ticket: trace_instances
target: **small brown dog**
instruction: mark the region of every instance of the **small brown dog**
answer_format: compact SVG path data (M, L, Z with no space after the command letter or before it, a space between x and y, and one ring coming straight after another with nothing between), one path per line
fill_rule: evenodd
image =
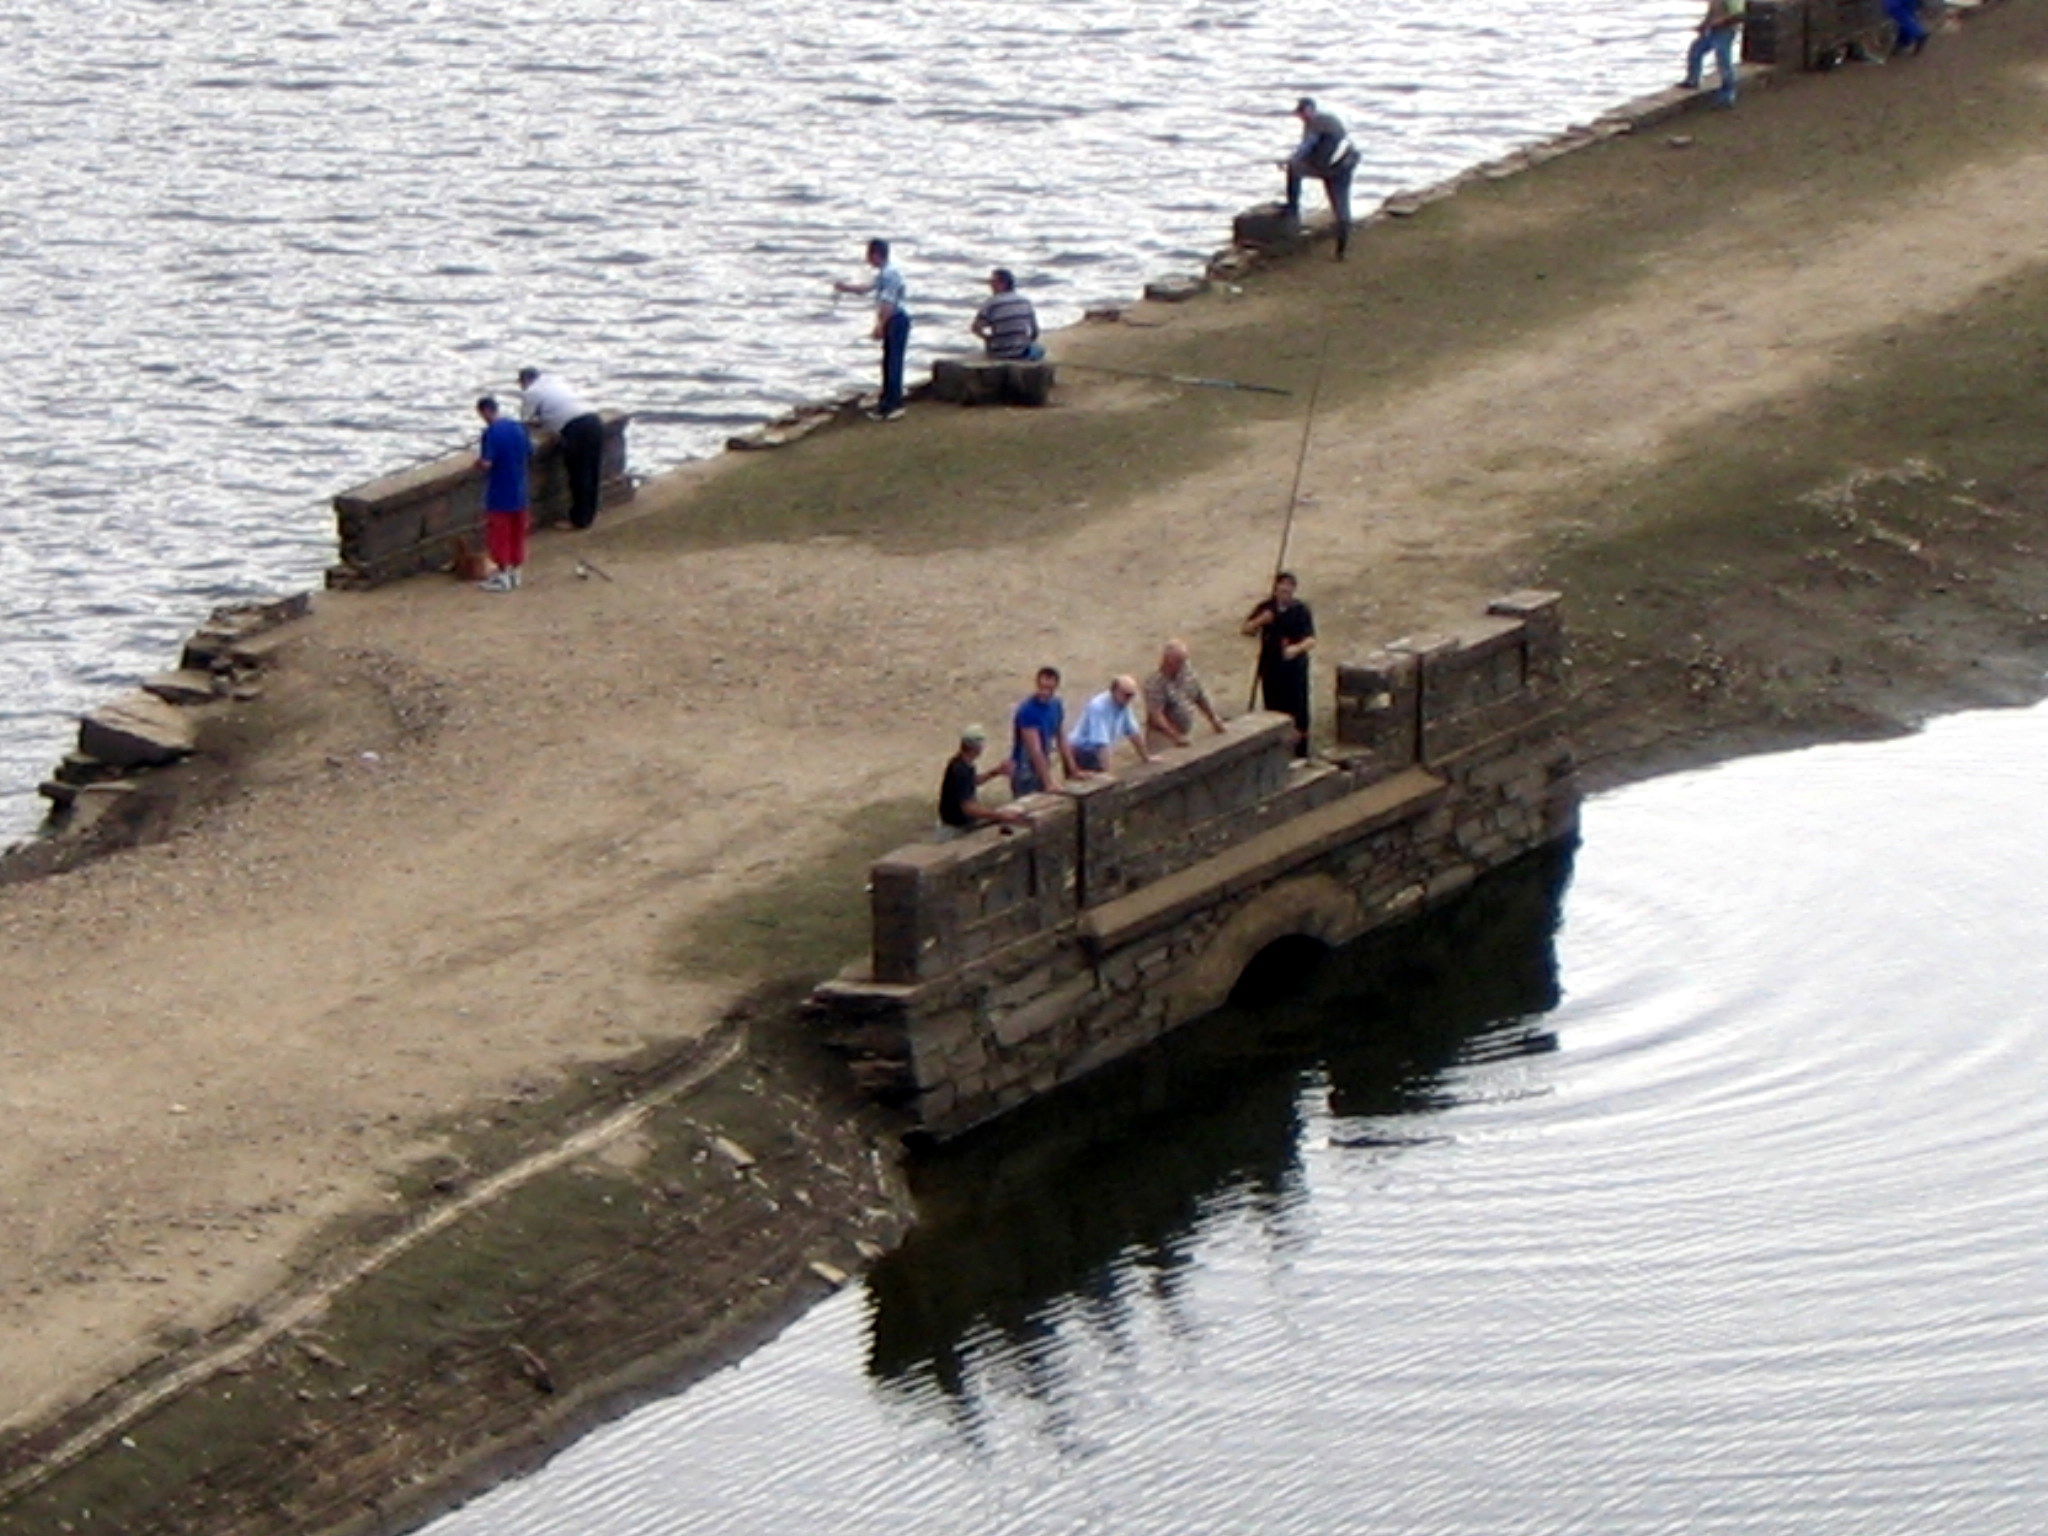
M457 580L466 583L475 583L487 578L495 571L495 566L486 553L475 545L468 537L458 536L451 545L450 572Z

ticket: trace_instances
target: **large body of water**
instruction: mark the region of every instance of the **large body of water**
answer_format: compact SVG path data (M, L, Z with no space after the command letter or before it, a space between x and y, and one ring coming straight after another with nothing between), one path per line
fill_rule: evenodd
M530 361L556 367L600 402L637 411L634 460L645 471L709 450L733 427L869 378L873 357L859 303L830 296L874 232L896 239L918 317L917 351L955 345L988 266L1011 264L1054 322L1199 261L1225 237L1230 212L1273 191L1296 93L1313 91L1348 117L1366 154L1358 199L1431 180L1671 79L1697 0L1624 0L1567 9L1530 0L1296 0L1044 0L1025 9L963 0L559 0L545 7L167 4L136 0L26 0L11 9L0 64L0 369L10 430L0 442L0 834L31 824L34 782L61 751L76 711L166 664L173 644L217 600L308 586L331 558L334 490L468 439L471 400Z
M2048 1527L2048 1130L2048 962L2040 911L2048 709L1949 718L1912 740L1750 760L1636 787L1589 804L1577 863L1526 861L1447 912L1347 956L1306 1003L1225 1015L923 1171L919 1226L862 1286L820 1305L774 1344L679 1396L642 1409L431 1527L432 1536L783 1536L797 1532L1148 1536L1659 1536L1721 1532L1753 1536L2032 1536Z

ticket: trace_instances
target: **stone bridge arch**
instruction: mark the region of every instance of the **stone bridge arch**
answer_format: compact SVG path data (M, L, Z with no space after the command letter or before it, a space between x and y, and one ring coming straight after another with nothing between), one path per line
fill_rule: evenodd
M1201 1016L1226 1004L1253 963L1274 945L1290 938L1312 940L1332 950L1360 934L1370 925L1357 893L1328 873L1313 873L1283 879L1254 893L1242 901L1205 936L1192 936L1186 960L1171 970L1162 989L1169 1001L1168 1013L1176 1025Z

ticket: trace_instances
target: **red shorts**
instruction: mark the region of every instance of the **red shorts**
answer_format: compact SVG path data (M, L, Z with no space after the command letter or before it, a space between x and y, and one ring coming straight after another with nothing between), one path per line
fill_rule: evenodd
M486 548L492 562L501 569L521 567L526 563L530 515L524 509L514 512L489 511L486 515Z

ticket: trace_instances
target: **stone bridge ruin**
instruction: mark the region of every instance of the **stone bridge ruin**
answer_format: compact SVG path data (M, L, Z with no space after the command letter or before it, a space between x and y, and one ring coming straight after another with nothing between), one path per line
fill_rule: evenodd
M907 1110L922 1133L951 1137L1140 1047L1224 1003L1252 963L1288 941L1334 947L1452 896L1487 870L1576 831L1578 801L1572 755L1561 734L1563 640L1557 593L1520 592L1492 602L1483 620L1452 635L1410 637L1337 672L1337 750L1326 762L1293 759L1286 717L1257 712L1150 765L1021 800L1030 825L899 847L871 867L872 954L812 993L813 1025L868 1091Z

